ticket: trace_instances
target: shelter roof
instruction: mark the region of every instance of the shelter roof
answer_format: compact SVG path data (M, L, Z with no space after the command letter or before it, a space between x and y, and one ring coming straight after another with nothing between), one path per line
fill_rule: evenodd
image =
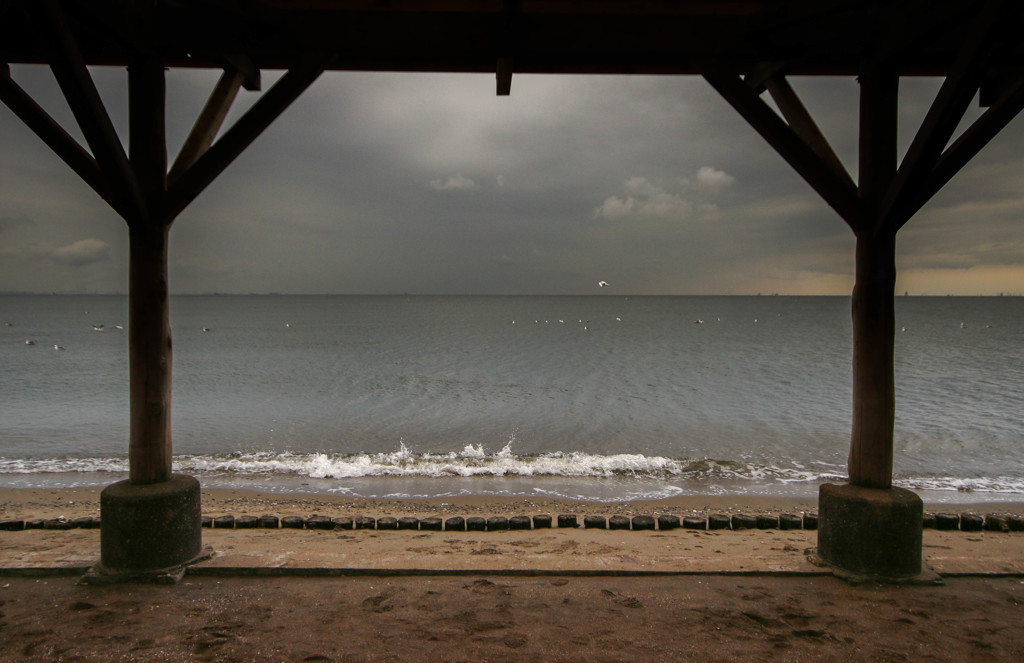
M494 72L499 61L521 73L605 73L696 74L695 61L710 58L729 63L739 74L764 63L786 63L787 74L855 75L865 54L881 39L890 41L880 52L905 75L946 75L982 1L966 0L887 2L864 0L293 0L60 0L84 58L89 65L127 65L134 51L155 52L170 67L218 68L243 65L263 69L289 68L304 53L333 54L330 70ZM17 0L0 0L0 61L8 63L42 63L48 60ZM1024 40L1010 39L1002 51L1000 65L1013 68L1024 61ZM1022 7L1007 27L1018 35Z

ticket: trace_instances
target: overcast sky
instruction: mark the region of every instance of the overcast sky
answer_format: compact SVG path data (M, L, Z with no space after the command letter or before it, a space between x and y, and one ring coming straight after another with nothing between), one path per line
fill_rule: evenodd
M596 294L601 279L617 294L850 294L853 282L853 234L846 225L701 78L514 76L511 97L496 97L494 75L326 73L175 221L171 234L171 289L173 293L371 293ZM127 290L127 230L125 224L4 106L0 110L0 291L119 293ZM897 291L915 294L1024 294L1024 121L1016 120L899 234ZM855 178L857 85L852 79L793 79L795 86ZM168 72L168 149L172 160L217 78L215 72ZM15 66L12 76L76 136L81 136L47 68ZM905 150L939 83L918 79L903 84L900 143ZM124 71L92 70L121 136L127 127ZM242 91L233 118L257 97ZM264 72L264 90L277 74Z

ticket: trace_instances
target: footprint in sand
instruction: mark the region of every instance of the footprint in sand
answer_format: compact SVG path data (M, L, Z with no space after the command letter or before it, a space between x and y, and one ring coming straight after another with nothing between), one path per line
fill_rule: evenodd
M605 589L601 589L602 594L612 599L615 603L624 607L637 609L643 607L643 603L639 599L632 597L619 596L611 590Z
M463 586L463 588L480 594L488 594L500 591L506 595L511 594L511 586L507 585L500 585L486 579L480 579Z
M361 605L363 609L379 613L387 612L393 609L395 607L384 603L391 597L385 594L376 596L370 597L362 601Z

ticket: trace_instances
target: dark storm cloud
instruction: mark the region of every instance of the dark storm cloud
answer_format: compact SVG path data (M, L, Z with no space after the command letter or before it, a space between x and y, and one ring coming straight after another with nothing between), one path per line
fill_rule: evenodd
M328 73L302 97L178 218L171 235L172 289L176 292L438 292L553 293L592 292L598 279L614 280L625 293L745 292L848 293L852 283L852 234L847 225L699 78L516 76L511 98L495 97L493 76ZM911 223L901 236L900 267L911 281L947 287L953 270L978 278L970 285L1012 291L1001 279L1020 278L1023 252L1016 236L1024 206L1019 153L1024 137L1015 124ZM0 164L0 217L34 221L4 242L25 250L66 248L68 259L95 271L92 288L123 291L126 238L123 223L4 108L0 115L5 157ZM795 79L794 84L855 180L857 84L852 80ZM167 145L172 159L216 79L215 73L171 71L168 75ZM24 262L6 257L0 267L0 290L35 282L40 290L68 290L77 287L60 269L26 275ZM917 79L903 85L900 145L905 149L938 84ZM47 69L16 67L14 74L68 127L74 126ZM121 135L125 127L124 71L93 71ZM243 91L231 116L236 118L257 96ZM266 71L264 89L280 75Z

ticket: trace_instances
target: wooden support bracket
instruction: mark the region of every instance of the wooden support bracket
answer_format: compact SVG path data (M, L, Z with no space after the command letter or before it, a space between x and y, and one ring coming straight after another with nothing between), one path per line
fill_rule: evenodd
M168 183L172 184L209 149L215 140L244 80L244 74L233 70L225 70L222 74L181 149L168 175Z
M876 222L902 227L913 213L908 210L908 202L920 198L921 187L934 167L968 108L982 82L990 60L999 42L991 37L1003 13L1004 0L987 0L982 8L969 36L925 117L886 194Z
M703 76L740 114L851 227L855 227L861 217L862 204L848 175L844 177L838 173L788 124L757 95L732 69L720 62L709 60L693 63Z
M244 151L272 122L314 82L329 64L333 56L318 54L307 56L284 75L218 140L213 144L169 186L165 202L165 209L170 218L174 218Z
M0 100L91 188L123 217L127 210L118 209L121 201L110 193L107 180L103 175L95 158L86 150L19 86L11 77L8 66L4 65L0 68Z
M901 227L936 194L1001 131L1024 110L1024 74L1022 74L1014 85L1007 87L1002 97L990 107L944 151L923 183L918 189L915 197L907 199L904 208L906 216L898 226Z
M54 0L37 0L23 4L41 40L50 52L50 66L105 178L109 180L109 189L120 202L113 207L129 221L145 214L145 203L124 149L91 77L60 7Z
M777 74L765 79L764 84L789 125L812 149L837 178L843 180L848 188L856 190L856 185L846 169L798 96L784 76Z

